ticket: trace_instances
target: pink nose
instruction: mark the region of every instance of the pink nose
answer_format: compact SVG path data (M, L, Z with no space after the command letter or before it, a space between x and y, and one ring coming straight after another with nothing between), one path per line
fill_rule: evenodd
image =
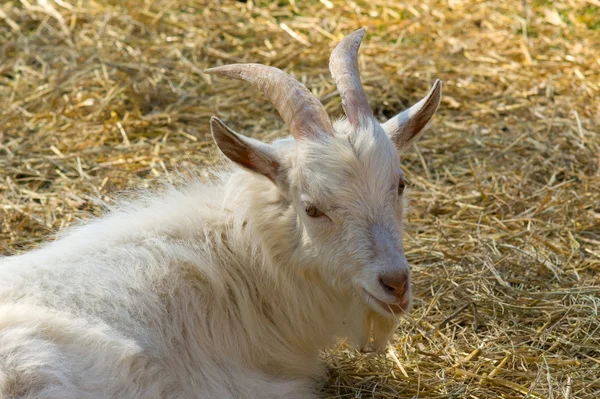
M397 297L397 298L401 298L409 289L410 283L410 277L408 271L401 271L403 272L386 273L379 275L379 282L383 289L387 292Z

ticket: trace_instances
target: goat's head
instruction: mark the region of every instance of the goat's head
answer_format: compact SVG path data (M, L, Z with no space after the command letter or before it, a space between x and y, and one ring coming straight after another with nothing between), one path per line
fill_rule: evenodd
M292 233L307 267L318 267L321 274L333 286L363 297L365 305L386 318L393 318L409 309L411 302L410 269L404 254L402 236L405 178L401 168L399 154L413 143L425 128L437 109L441 98L441 82L437 80L427 96L415 105L382 124L375 119L362 87L358 71L357 54L365 30L361 29L344 38L333 52L330 59L330 69L336 83L347 119L332 124L322 104L299 82L279 69L257 64L235 64L210 69L205 72L245 80L258 89L275 105L294 138L267 144L236 134L215 117L211 119L212 134L219 148L230 159L248 170L264 175L272 181L295 210L298 230Z

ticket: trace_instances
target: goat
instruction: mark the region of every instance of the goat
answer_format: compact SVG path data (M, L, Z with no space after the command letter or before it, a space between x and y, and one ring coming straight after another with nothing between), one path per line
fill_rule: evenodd
M339 91L347 119L331 122L322 104L301 83L277 68L256 64L234 64L209 69L204 72L244 80L261 92L277 109L292 135L268 144L237 134L214 116L210 122L213 139L220 150L231 162L208 183L197 181L129 202L101 218L73 228L55 241L30 252L0 260L0 397L37 399L154 398L317 398L314 381L323 373L318 352L344 336L357 345L384 348L397 326L397 319L411 307L410 274L402 243L405 180L398 154L413 144L439 107L442 85L438 79L425 99L380 125L370 108L358 74L357 54L364 32L362 28L343 39L330 56L330 70Z

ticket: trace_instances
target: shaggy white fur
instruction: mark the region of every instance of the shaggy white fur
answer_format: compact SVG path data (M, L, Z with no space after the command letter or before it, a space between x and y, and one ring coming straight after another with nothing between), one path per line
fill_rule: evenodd
M283 139L268 145L240 138L213 120L213 134L223 153L235 160L237 153L253 172L231 165L206 184L196 181L127 203L100 219L72 229L57 240L24 255L0 259L0 398L56 399L137 398L195 398L212 399L243 398L314 398L313 383L322 370L318 360L319 351L344 336L360 346L384 347L397 325L397 300L381 282L381 276L409 270L402 250L402 222L405 196L397 189L402 178L398 149L389 137L398 137L403 146L413 142L424 124L392 123L387 131L374 120L357 129L344 120L334 124L335 134L308 140ZM429 120L440 101L415 110L397 120L410 120L414 116ZM407 279L401 305L405 312L410 306L410 287ZM306 208L318 207L320 217L311 217Z

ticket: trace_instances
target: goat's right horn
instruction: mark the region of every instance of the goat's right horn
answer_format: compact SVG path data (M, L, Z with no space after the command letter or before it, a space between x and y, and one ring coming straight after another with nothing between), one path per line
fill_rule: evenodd
M365 32L364 27L347 36L338 44L331 54L329 66L330 71L342 99L342 105L346 115L351 124L356 128L360 128L362 121L373 117L373 113L368 102L368 100L361 83L360 75L358 65L358 50Z
M301 83L288 74L277 68L258 64L232 64L204 70L205 73L226 76L247 82L262 92L270 102L274 105L296 139L318 135L321 132L332 135L334 134L333 126L324 107L318 99Z

